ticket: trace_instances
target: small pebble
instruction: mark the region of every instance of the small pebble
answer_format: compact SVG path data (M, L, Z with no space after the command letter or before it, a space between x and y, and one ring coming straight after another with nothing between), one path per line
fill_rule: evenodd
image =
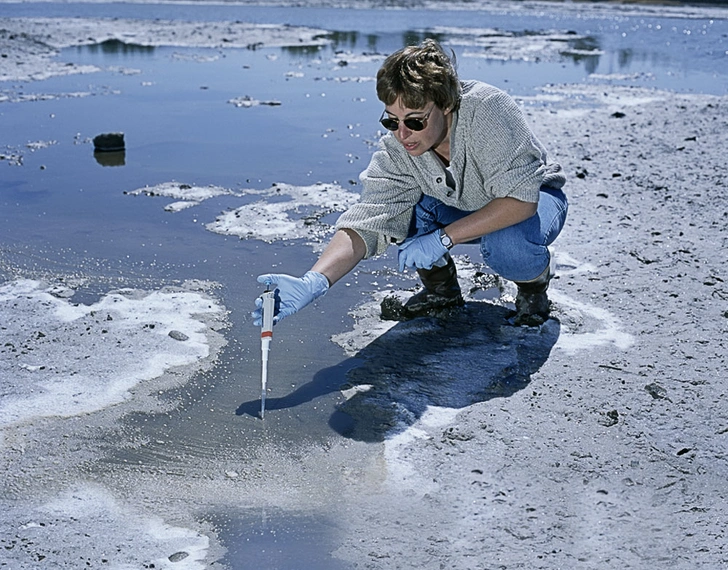
M189 339L189 337L183 333L179 331L175 330L171 330L168 334L172 338L179 341L185 341Z
M173 554L168 557L169 561L174 563L183 560L189 556L188 552L181 551Z

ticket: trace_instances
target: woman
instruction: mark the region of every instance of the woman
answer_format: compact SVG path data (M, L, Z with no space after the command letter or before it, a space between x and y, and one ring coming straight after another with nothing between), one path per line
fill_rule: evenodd
M459 81L453 62L435 40L425 40L422 44L401 49L387 58L377 74L377 95L385 106L380 122L391 132L383 137L368 166L360 177L363 187L360 201L339 217L334 236L314 266L301 278L280 274L260 275L258 282L277 285L280 299L275 322L295 313L320 296L364 259L382 253L391 243L399 243L399 268L416 268L425 289L410 299L394 318L407 318L436 313L444 308L463 304L454 263L448 251L458 243L479 243L484 260L493 271L517 284L516 312L512 321L515 325L539 325L548 317L549 303L546 291L551 278L549 246L559 234L566 219L567 199L561 189L566 181L560 165L547 162L546 152L527 125L519 107L506 93L479 81ZM260 301L255 320L260 323Z

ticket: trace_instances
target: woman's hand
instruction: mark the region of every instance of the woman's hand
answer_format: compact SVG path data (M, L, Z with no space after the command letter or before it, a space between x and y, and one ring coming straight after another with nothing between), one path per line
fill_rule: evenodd
M405 240L399 247L398 257L399 261L399 270L404 271L405 267L429 270L439 260L443 257L448 250L442 243L440 237L440 229L433 232Z
M303 277L299 278L283 274L266 274L258 276L257 281L269 287L275 286L275 309L273 323L275 324L287 317L294 314L327 292L329 287L328 279L323 274L313 271L308 271ZM256 309L252 314L254 326L262 326L262 300L259 296L255 301Z

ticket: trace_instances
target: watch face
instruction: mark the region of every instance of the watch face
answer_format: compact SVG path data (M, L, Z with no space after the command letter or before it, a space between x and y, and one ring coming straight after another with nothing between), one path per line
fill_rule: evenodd
M444 231L445 230L441 230L440 237L442 245L448 249L452 247L453 243L451 239Z

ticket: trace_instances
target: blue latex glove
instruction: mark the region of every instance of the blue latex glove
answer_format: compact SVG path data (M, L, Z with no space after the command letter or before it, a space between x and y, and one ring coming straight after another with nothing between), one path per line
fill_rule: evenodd
M273 321L274 324L297 312L328 291L329 285L328 279L320 272L308 271L303 277L299 278L283 274L266 274L258 276L257 281L269 287L275 285L275 313ZM259 296L255 302L257 308L252 314L254 320L253 325L262 326L262 300Z
M405 240L399 247L398 257L399 261L399 270L404 271L405 267L424 269L431 269L449 250L440 242L439 229L433 232Z

